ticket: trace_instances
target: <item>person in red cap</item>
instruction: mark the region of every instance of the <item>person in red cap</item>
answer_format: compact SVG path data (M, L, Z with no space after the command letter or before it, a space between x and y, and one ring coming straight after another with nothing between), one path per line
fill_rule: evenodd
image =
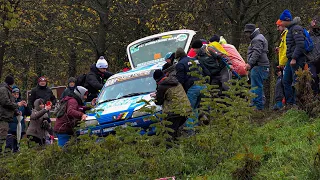
M43 76L42 76L38 78L38 85L34 88L31 91L31 95L28 100L29 107L35 108L34 107L34 103L36 99L40 99L40 98L44 100L44 104L47 104L47 102L51 102L53 106L54 105L56 104L56 98L53 94L52 90L48 87L47 86L47 79Z

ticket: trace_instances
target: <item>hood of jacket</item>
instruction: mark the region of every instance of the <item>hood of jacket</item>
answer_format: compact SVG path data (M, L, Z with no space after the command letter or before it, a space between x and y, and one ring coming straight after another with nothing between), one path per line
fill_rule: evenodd
M259 28L256 28L252 33L250 36L250 38L251 40L256 37L256 36L260 34L260 32Z
M104 76L104 73L100 72L96 66L97 65L93 64L90 66L90 71L99 76L102 77Z
M171 76L168 76L170 77L165 77L161 80L160 80L158 84L170 86L176 86L180 83L178 81L175 77Z
M80 105L84 104L83 103L80 97L77 95L73 92L73 91L69 93L68 96L67 96L62 100L70 100L71 98L75 99L78 103Z
M291 22L289 25L289 27L291 27L295 25L299 25L301 22L301 18L299 17L295 17Z
M41 110L40 105L43 104L44 104L44 103L43 99L37 99L36 101L35 99L34 106L35 110L40 111Z

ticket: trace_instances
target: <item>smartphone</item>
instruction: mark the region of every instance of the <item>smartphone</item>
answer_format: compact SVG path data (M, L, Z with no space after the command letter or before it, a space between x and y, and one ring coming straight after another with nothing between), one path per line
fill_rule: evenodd
M46 106L52 106L52 102L51 101L47 101Z

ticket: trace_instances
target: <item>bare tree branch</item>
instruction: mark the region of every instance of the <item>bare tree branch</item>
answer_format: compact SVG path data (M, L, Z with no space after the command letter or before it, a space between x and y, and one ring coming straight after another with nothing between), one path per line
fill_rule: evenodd
M265 4L259 9L250 17L246 20L244 21L244 25L245 24L249 23L252 19L258 15L259 15L259 13L272 3L270 2L268 2Z

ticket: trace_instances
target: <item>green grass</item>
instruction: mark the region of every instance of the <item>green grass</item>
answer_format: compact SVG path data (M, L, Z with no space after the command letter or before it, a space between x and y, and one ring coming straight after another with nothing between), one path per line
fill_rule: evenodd
M179 179L233 179L232 174L235 170L244 166L245 147L261 165L256 169L254 179L319 179L320 166L314 166L315 159L320 143L320 119L311 119L302 111L291 110L283 114L273 114L272 117L277 117L271 121L268 114L263 115L269 120L264 121L260 119L263 123L250 123L248 131L239 131L244 133L238 139L234 138L230 144L219 141L214 133L209 131L210 127L206 127L195 137L187 138L183 137L180 146L167 150L158 143L159 139L155 137L142 137L134 133L126 132L130 138L124 141L114 136L108 136L102 143L94 143L94 139L87 137L83 137L81 142L62 150L56 146L49 146L45 150L27 149L23 148L20 154L6 157L1 159L0 176L9 179L121 179L153 179L162 177L175 176ZM222 149L227 149L229 153L223 154Z

